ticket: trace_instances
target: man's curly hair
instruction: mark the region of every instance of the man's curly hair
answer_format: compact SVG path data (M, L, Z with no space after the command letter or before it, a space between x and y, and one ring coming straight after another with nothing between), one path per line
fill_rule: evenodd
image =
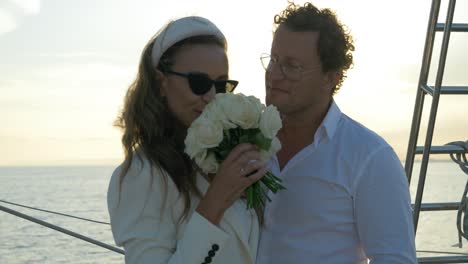
M355 49L353 39L343 24L337 18L334 12L329 9L319 9L310 3L305 3L302 7L293 3L289 3L288 7L279 14L274 17L274 24L278 27L283 24L290 30L298 32L311 31L315 31L319 33L318 46L318 52L324 72L335 71L340 73L337 84L332 91L332 95L336 94L341 87L346 75L347 70L351 68L353 64L353 57L352 53Z

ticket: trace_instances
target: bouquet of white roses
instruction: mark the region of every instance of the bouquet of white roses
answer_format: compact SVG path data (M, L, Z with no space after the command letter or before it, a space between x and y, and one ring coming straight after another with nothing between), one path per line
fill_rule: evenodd
M246 96L242 94L219 93L205 108L201 115L192 123L188 130L185 142L185 151L205 173L216 173L220 164L228 155L235 146L242 143L250 143L255 145L259 148L262 161L266 161L280 149L281 145L276 135L282 125L281 119L276 107L272 106L265 107L255 96ZM269 172L263 178L246 189L247 205L248 208L255 208L261 205L265 205L265 199L270 199L261 183L274 193L281 189L286 189L280 184L281 180Z

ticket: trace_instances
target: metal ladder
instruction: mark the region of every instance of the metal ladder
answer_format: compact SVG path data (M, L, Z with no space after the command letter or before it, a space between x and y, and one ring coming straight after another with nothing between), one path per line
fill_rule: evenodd
M432 141L439 100L440 95L457 95L464 94L468 95L468 86L443 86L442 82L451 32L468 32L468 24L458 23L452 23L455 9L456 0L450 0L448 6L446 19L445 23L437 23L440 8L441 0L433 0L431 6L421 69L420 74L413 117L405 164L405 170L410 183L414 163L415 155L422 154L421 165L414 207L414 225L416 233L418 224L420 211L430 211L457 210L460 203L440 203L422 204L422 199L426 176L429 159L430 154L439 154L466 153L467 151L460 147L448 145L442 146L432 146ZM427 83L436 32L443 32L443 37L438 66L436 76L435 85L430 87ZM416 146L421 123L425 95L432 95L432 101L424 146ZM468 263L468 256L444 256L440 257L428 257L418 258L418 263Z

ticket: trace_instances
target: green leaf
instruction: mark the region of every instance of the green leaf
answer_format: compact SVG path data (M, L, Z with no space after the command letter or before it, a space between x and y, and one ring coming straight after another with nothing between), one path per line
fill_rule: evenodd
M248 134L244 134L240 136L239 139L239 143L253 143L250 139L250 138Z
M255 134L254 139L255 144L261 149L267 151L269 150L271 143L272 140L263 136L263 134L259 132Z

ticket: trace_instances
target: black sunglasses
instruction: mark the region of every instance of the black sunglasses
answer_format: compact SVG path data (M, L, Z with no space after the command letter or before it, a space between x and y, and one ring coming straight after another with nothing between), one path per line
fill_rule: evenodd
M207 93L211 89L214 84L216 93L229 93L233 92L235 88L238 84L238 81L232 80L212 80L207 74L203 73L196 73L190 72L186 73L182 73L169 70L165 70L164 73L171 74L182 77L187 78L189 83L190 88L194 94L199 95L203 95Z

